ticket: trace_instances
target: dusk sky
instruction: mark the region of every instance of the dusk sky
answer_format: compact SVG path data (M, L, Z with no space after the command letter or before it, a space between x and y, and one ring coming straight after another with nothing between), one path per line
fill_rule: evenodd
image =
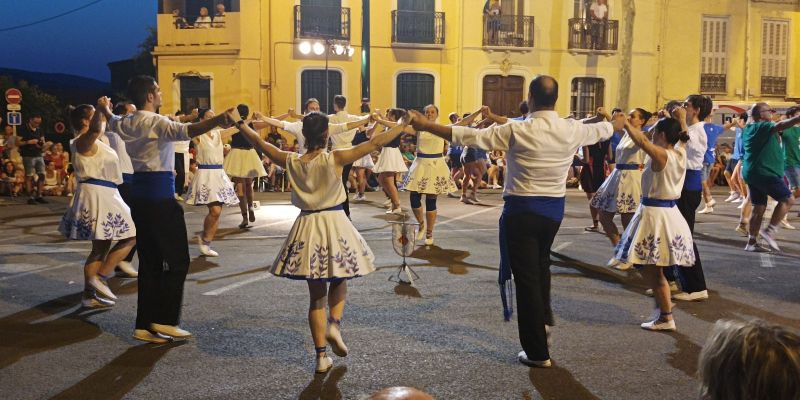
M0 36L3 48L0 57L0 67L20 69L42 72L53 72L80 75L104 81L110 81L110 74L107 66L108 62L130 58L137 52L137 47L147 36L147 26L156 26L157 0L102 0L83 9L59 18L16 29L8 30L13 27L37 22L98 1L94 0L4 0L0 14Z

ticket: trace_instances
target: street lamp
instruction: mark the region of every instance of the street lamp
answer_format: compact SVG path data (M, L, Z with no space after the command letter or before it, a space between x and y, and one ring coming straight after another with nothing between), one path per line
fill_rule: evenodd
M330 113L329 79L328 75L329 67L329 55L342 56L352 57L356 50L351 46L348 41L343 41L330 38L324 39L311 41L305 40L298 43L297 48L300 53L304 55L309 55L312 51L317 56L325 55L325 76L326 96L325 100L326 108L326 112Z

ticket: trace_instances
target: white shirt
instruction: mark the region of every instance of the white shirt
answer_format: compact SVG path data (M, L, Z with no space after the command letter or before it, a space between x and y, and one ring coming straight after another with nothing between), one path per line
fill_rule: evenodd
M197 28L210 28L211 26L212 20L210 16L200 16L195 20L194 27Z
M282 121L282 129L291 134L296 138L297 144L297 153L304 154L308 151L305 147L305 137L302 132L303 126L302 120L291 122ZM328 126L329 137L333 138L336 135L340 135L343 133L347 133L346 129L347 123L333 123L331 119ZM346 146L340 147L343 148L352 147L352 136ZM352 131L358 130L356 129Z
M174 142L184 140L190 140L188 133L188 125L173 121L164 116L148 111L138 110L134 113L123 117L115 116L108 122L108 129L118 133L124 142L132 163L134 172L174 171Z
M329 130L329 136L332 143L332 150L352 147L352 142L357 131L357 128L340 133L335 133ZM328 117L331 124L338 124L352 122L361 119L361 117L349 114L345 111L340 111Z
M590 10L593 15L596 19L603 19L606 17L608 10L607 6L604 4L602 5L598 3L594 3L590 6Z
M573 161L573 156L580 147L590 145L610 138L613 133L613 126L608 122L585 124L580 121L560 118L555 111L540 111L532 113L529 119L522 121L510 121L504 125L480 129L452 126L454 144L479 148L485 150L499 150L506 151L507 171L508 176L504 189L504 195L525 196L565 197L567 173Z
M174 143L174 148L176 153L189 153L190 141L178 141Z
M690 138L689 141L684 144L686 153L686 168L690 170L702 170L705 152L707 151L707 136L704 127L705 123L702 121L689 126L687 132ZM679 142L679 146L683 142Z
M119 160L120 167L123 174L131 174L134 172L131 160L127 152L126 148L125 143L116 132L106 130L105 133L109 143L108 143L111 148L115 150L118 156Z

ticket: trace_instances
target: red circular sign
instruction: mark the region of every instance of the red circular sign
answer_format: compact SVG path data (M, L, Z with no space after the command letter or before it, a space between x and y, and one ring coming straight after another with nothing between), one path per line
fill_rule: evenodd
M54 129L56 133L60 134L64 132L65 130L65 125L64 123L59 121L54 125Z
M22 92L15 88L9 88L5 93L5 97L6 101L10 104L18 104L21 102L22 98Z

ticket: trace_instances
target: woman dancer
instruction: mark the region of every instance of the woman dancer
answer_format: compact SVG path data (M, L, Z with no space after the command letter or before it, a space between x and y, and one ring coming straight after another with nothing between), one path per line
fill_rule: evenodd
M353 201L365 201L366 199L364 194L367 182L366 170L372 171L375 166L371 154L367 154L353 163L353 168L356 178L356 183L357 193ZM369 138L372 134L374 126L372 128L359 130L355 135L352 144L355 146L369 140Z
M480 202L477 198L477 191L482 182L482 178L486 170L486 151L476 148L468 147L464 147L461 157L461 162L463 166L464 176L461 182L461 189L462 193L459 201L466 204L479 204ZM472 190L471 196L466 195L470 186Z
M676 146L677 141L688 142L689 136L682 130L680 121L672 118L665 118L658 122L654 128L653 141L649 141L639 129L627 122L626 129L631 140L648 155L642 176L642 203L630 222L615 250L615 257L622 262L629 262L643 267L643 275L654 293L656 308L652 320L641 324L642 328L648 330L663 330L674 331L676 327L672 314L672 304L670 298L670 289L662 268L677 265L690 266L694 264L695 258L692 235L688 225L676 205L683 188L686 170L686 153L685 146Z
M115 296L104 281L110 278L116 266L129 252L136 242L136 231L129 208L123 200L117 188L123 181L118 156L112 148L98 139L104 132L106 120L103 113L97 112L91 105L85 104L79 106L70 112L70 123L78 133L77 137L70 142L70 149L74 157L73 165L79 184L75 192L72 204L65 213L59 226L59 231L69 239L80 240L92 240L92 249L84 265L84 287L82 306L90 308L109 307L114 305ZM106 96L97 101L99 106L107 108L110 101ZM116 240L117 244L112 249L111 244Z
M236 185L236 191L242 217L242 221L239 225L240 230L248 227L250 222L255 222L255 215L253 207L253 179L268 175L257 153L252 146L241 134L237 133L232 136L230 153L224 159L223 165L225 173L231 177ZM245 105L240 105L237 108L242 118L246 118L249 113L249 108Z
M186 203L190 205L207 205L208 213L204 219L203 230L198 237L198 245L202 255L214 257L220 255L210 247L216 232L223 205L232 205L239 204L240 200L237 196L232 183L223 169L224 156L222 139L233 134L239 130L232 128L224 131L214 129L193 139L196 144L198 169L191 182L187 194ZM200 109L199 114L201 120L208 120L215 116L214 111L209 109Z
M615 214L619 212L624 231L638 208L641 195L641 182L644 154L628 134L624 134L616 149L616 167L609 177L597 191L590 203L591 207L599 211L599 219L604 231L611 242L612 246L616 246L620 239L620 234L613 220ZM640 108L636 108L629 113L628 122L634 128L640 130L645 122L649 120L652 114ZM622 270L628 270L632 265L628 263L621 264L613 256L607 265ZM610 114L605 117L610 119Z
M374 271L374 255L342 209L347 195L341 183L341 176L343 167L391 142L406 126L406 121L388 131L373 135L370 140L354 147L326 152L329 130L329 117L316 111L303 117L303 134L307 151L304 155L282 151L261 139L248 125L241 121L237 125L246 138L259 147L275 163L285 168L294 189L292 193L292 204L302 210L291 230L270 271L277 276L307 281L310 297L308 319L316 354L316 373L326 373L332 366L332 360L327 354L327 342L337 356L347 356L348 350L341 337L340 324L345 304L348 279L365 275ZM329 309L329 315L326 322L325 308L326 296Z
M399 135L383 147L373 171L378 174L378 179L381 186L389 201L387 214L402 214L397 187L396 178L398 173L404 173L408 171L399 148L403 135ZM404 111L399 109L388 109L386 116L389 122L397 122L404 113Z

